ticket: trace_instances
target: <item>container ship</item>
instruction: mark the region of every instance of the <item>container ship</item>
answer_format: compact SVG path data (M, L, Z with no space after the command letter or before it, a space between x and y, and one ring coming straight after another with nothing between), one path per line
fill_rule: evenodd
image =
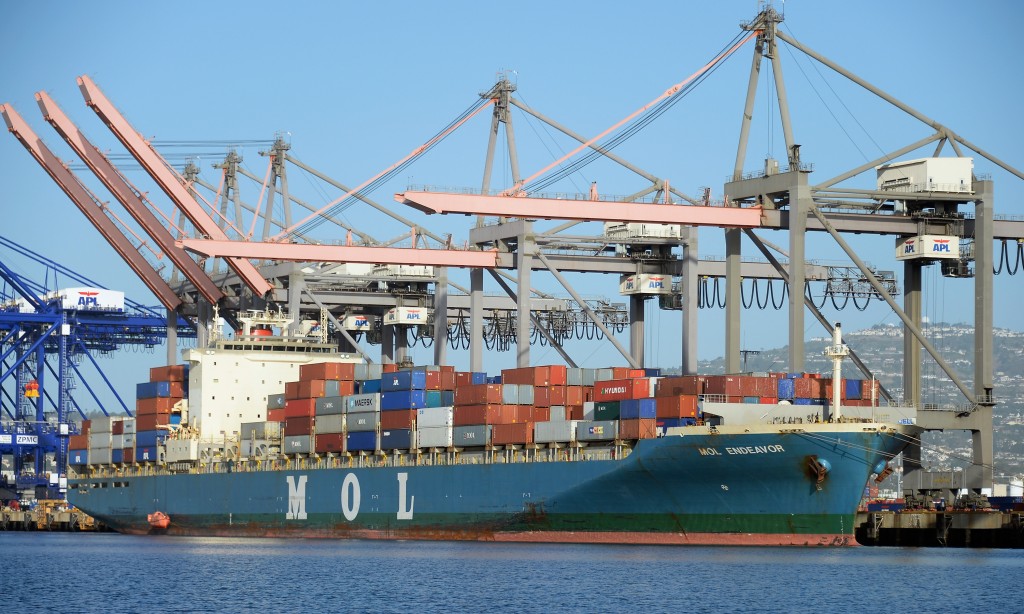
M405 367L365 363L320 339L277 333L288 329L268 313L250 313L234 336L212 339L209 348L186 350L184 364L151 369L150 381L138 384L135 417L106 417L84 422L81 434L71 437L68 501L116 531L140 534L654 544L854 545L854 518L869 478L888 474L888 461L919 435L913 408L879 405L877 382L804 374L764 374L662 377L657 371L621 368L579 369L556 365L503 370L499 376L457 371L447 366Z

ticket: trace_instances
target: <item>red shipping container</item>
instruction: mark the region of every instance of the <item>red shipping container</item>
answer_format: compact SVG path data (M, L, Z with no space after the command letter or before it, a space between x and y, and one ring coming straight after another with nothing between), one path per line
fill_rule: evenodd
M135 448L123 448L123 464L135 464Z
M326 380L317 379L315 380L303 380L299 382L299 398L318 398L326 396Z
M149 414L169 414L177 400L164 397L157 397L159 398L139 399L136 400L136 415Z
M415 429L416 418L418 411L417 409L409 409L407 410L400 410L384 411L380 412L380 426L382 430L399 429Z
M649 378L632 378L630 379L619 379L596 382L594 386L594 401L597 402L645 398L649 396L649 389L650 387Z
M747 385L746 380L751 379L740 376L711 376L706 380L704 393L714 395L739 396L757 396L753 394L746 394Z
M290 416L285 421L284 436L305 435L313 433L314 416Z
M452 391L456 389L456 375L454 371L441 371L441 390L448 391Z
M797 378L793 380L794 386L794 398L803 399L816 399L825 397L825 387L822 379L806 377L804 378Z
M114 435L120 435L124 433L124 422L121 420L111 421L111 433Z
M705 376L694 376L667 377L660 379L656 385L656 396L695 395L704 394L706 382L708 378Z
M425 390L442 390L442 371L426 371L425 384Z
M317 453L340 452L344 451L345 435L341 433L329 434L316 435L314 443L314 448Z
M300 387L301 382L295 381L297 382L286 382L284 392L286 400L293 399L298 399L302 398Z
M393 373L398 371L399 369L398 365L394 363L383 363L382 366L382 373Z
M455 375L456 386L456 390L457 390L464 386L472 385L472 374L469 372L456 372Z
M549 406L556 405L567 405L567 388L563 385L553 385L548 388L548 392Z
M157 430L160 425L169 425L169 414L141 414L136 416L136 424L137 432Z
M185 365L171 365L169 366L155 367L150 369L150 382L183 382L185 379Z
M641 419L634 419L620 420L619 429L619 437L622 439L644 439L656 437L656 426L657 420L653 418L643 418Z
M339 392L337 396L349 396L355 394L355 381L351 380L343 380L338 382Z
M585 387L581 386L565 386L565 397L563 405L569 406L570 405L582 405L586 401L585 394ZM560 403L551 403L554 405L558 405Z
M698 397L695 395L677 395L666 397L656 397L656 418L689 418L698 416Z
M532 413L532 418L531 422L545 422L550 421L551 411L550 407L534 407Z
M532 443L534 439L534 425L531 421L522 423L508 424L495 424L492 429L491 436L492 443L496 445L515 444L525 444Z
M86 434L80 434L78 435L72 435L69 437L68 450L83 450L89 448L89 436Z
M778 404L778 398L771 396L766 396L764 397L759 397L759 404Z
M509 405L507 410L503 411L504 419L499 423L521 423L534 421L534 407L529 405Z
M454 366L450 365L441 365L440 364L439 369L442 373L448 372L449 373L454 373L455 371Z
M80 430L83 435L89 435L91 428L91 420L86 419L82 421Z
M566 420L584 420L584 409L583 405L566 405Z
M567 385L567 365L548 365L549 375L549 381L551 386L563 386Z
M453 410L453 425L458 426L509 423L513 423L515 415L513 409L520 406L497 404L489 404L485 405L476 405L456 406Z
M285 421L287 417L285 413L286 409L282 408L276 409L267 409L267 422L281 422Z
M311 417L315 415L315 399L286 399L284 411L285 417L289 420L294 417Z
M184 388L184 384L181 382L169 382L169 396L174 399L181 399L185 397Z
M455 405L470 405L493 404L500 404L503 400L501 384L472 384L457 388L455 391Z
M549 407L552 403L550 399L550 387L534 387L534 406L539 407Z

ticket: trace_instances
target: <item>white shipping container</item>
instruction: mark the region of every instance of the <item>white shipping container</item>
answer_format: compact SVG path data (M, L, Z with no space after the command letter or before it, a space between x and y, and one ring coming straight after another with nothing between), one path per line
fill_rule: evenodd
M418 446L422 448L449 447L453 446L453 428L450 426L441 426L417 427L417 433Z
M110 447L114 449L122 449L125 447L123 434L117 434L111 436Z
M565 442L575 441L579 421L572 420L568 421L564 421L536 422L535 429L534 441L538 443Z
M315 428L317 434L335 434L344 432L345 420L345 415L341 414L331 414L327 415L319 415L315 417Z
M594 419L595 407L595 402L591 401L584 401L583 418L589 421Z
M658 295L671 293L671 277L667 275L653 274L630 274L620 276L620 294L627 295Z
M127 435L128 434L136 434L136 422L135 418L125 418L122 420L123 426L123 433Z
M396 307L391 309L385 314L384 325L388 326L395 325L422 324L424 325L428 323L432 310L426 308L416 307Z
M896 238L896 260L922 259L958 259L960 255L959 244L959 238L955 236L933 235L920 235L920 236Z
M165 452L165 462L172 462L192 461L199 460L200 456L199 451L199 441L194 439L169 439L164 442Z
M554 422L560 422L566 420L566 410L565 406L556 405L552 405L550 408L549 421Z
M112 428L111 425L114 421L120 420L120 417L100 416L91 420L90 433L111 433Z
M112 447L112 434L108 431L106 432L91 432L89 436L89 448L90 450L107 448L108 449Z
M416 427L451 427L453 424L453 408L449 406L445 407L428 407L419 409L417 415Z
M89 452L88 459L90 464L111 464L112 460L112 450L108 447L92 449L92 447Z

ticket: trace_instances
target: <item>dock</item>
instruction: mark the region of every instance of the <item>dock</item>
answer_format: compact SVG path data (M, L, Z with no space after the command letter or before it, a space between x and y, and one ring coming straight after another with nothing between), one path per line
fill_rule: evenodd
M857 513L855 536L859 544L869 546L994 548L1024 548L1024 511L974 510L903 510L899 511L863 511Z
M0 531L51 531L74 532L98 531L106 530L102 524L83 512L63 502L48 502L41 502L32 509L17 509L9 507L0 508Z

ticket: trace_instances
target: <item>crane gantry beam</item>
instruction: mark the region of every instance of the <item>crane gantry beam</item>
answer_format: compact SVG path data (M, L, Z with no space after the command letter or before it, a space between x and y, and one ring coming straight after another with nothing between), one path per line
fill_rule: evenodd
M427 213L477 215L534 219L558 219L587 221L634 222L741 228L757 228L762 226L762 209L758 207L727 207L617 202L530 197L496 196L417 191L409 191L395 195L396 201Z
M196 261L175 244L175 239L146 205L138 191L125 180L122 173L95 147L44 91L36 92L36 99L44 117L149 235L182 273L211 304L215 304L225 295Z
M18 113L9 104L2 104L0 109L9 129L108 242L168 311L175 311L183 302L168 284L139 253L137 249L103 211L97 200L80 181L50 149L41 140Z
M177 241L187 251L211 257L236 257L301 262L339 262L377 264L403 264L463 268L496 268L498 252L459 250L327 245L297 244L189 239Z
M216 240L228 240L227 236L212 218L202 208L159 154L131 125L88 76L82 75L77 81L88 106L93 109L106 125L195 227L206 236ZM273 288L251 262L238 258L227 258L227 263L247 286L259 297L264 296Z

